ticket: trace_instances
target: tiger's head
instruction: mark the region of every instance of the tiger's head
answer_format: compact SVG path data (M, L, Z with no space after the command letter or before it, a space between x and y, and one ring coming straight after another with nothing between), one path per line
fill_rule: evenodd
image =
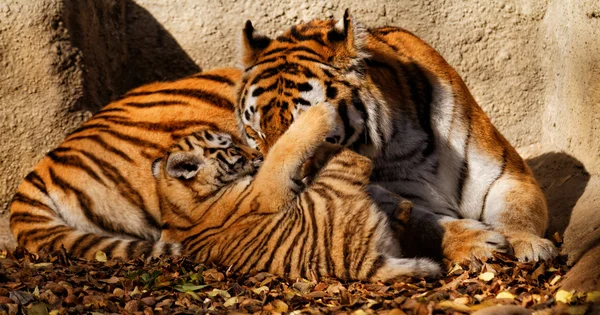
M372 145L369 132L378 132L368 123L371 104L374 98L365 81L365 58L369 57L364 48L367 31L361 24L353 22L347 10L342 20L316 20L295 26L274 40L255 31L250 20L246 22L242 38L242 64L245 69L238 92L239 99L236 110L241 134L246 138L248 144L266 154L276 141L299 115L310 106L324 102L332 103L337 108L338 116L335 130L326 138L328 142L349 146L358 143Z
M210 196L225 186L245 177L256 173L263 160L262 155L256 150L242 144L240 140L233 137L228 133L209 130L201 130L184 137L179 141L161 158L156 159L152 165L152 173L160 182L159 187L169 190L173 194L181 196L172 200L186 200L185 194L191 189L194 193L196 200Z

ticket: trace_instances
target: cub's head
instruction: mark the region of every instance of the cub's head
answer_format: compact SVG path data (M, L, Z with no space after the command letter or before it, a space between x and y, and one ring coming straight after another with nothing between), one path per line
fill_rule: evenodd
M238 93L239 99L236 110L241 133L250 145L265 154L298 116L303 111L313 105L324 102L332 103L337 109L339 116L336 123L336 130L327 137L327 141L348 146L359 140L368 132L364 126L368 118L367 107L368 97L365 93L365 59L367 55L363 47L367 32L363 26L354 22L346 11L343 20L317 20L295 26L274 40L262 35L254 29L250 20L246 23L242 38L242 63L245 70Z
M262 155L257 151L241 144L241 141L235 139L228 133L206 130L201 130L184 137L169 150L166 155L155 160L152 165L153 176L158 179L160 192L170 194L172 200L180 200L184 202L190 198L189 194L191 189L194 200L200 200L216 192L221 188L246 176L255 174L262 161Z

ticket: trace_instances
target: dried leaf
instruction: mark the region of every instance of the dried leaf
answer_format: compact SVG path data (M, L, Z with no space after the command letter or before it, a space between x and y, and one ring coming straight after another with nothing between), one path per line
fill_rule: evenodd
M206 294L210 297L220 296L224 298L225 299L230 298L231 296L227 291L218 289L214 289Z
M269 292L269 288L266 286L262 286L257 288L252 289L252 293L253 292L258 295L259 295L264 292L264 293L268 293Z
M488 272L481 273L478 277L480 279L487 282L488 281L492 280L495 276L494 273L488 271Z
M507 291L503 291L499 293L496 296L497 299L511 299L511 300L515 299L515 296L511 293Z
M274 311L277 312L284 313L288 312L289 308L289 307L284 301L280 300L274 300L272 303L274 307Z
M555 293L555 297L557 301L567 304L570 303L573 296L573 292L567 291L560 289Z
M600 291L591 291L586 294L586 298L585 301L595 303L600 302Z
M463 304L458 304L451 301L449 301L445 300L447 301L442 301L437 304L438 307L441 308L449 308L457 311L466 312L470 312L470 308Z
M102 251L97 251L95 254L95 259L100 262L107 262L107 254Z
M223 303L224 308L225 307L228 307L233 306L238 303L238 297L233 297L226 299L225 303Z

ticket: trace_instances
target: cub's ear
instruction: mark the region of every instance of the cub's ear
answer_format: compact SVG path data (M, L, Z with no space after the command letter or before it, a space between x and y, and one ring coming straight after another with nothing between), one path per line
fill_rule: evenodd
M261 52L270 44L272 40L268 37L256 31L253 26L250 20L248 20L245 25L242 36L241 55L241 59L242 65L246 68L252 66L256 61Z
M155 178L158 178L160 174L160 170L162 166L163 157L160 157L158 158L157 158L152 162L152 166L151 167L152 173Z
M168 158L167 157L166 171L169 176L175 178L180 178L189 179L193 177L197 174L201 167L204 163L197 155L191 152L177 152L170 154Z

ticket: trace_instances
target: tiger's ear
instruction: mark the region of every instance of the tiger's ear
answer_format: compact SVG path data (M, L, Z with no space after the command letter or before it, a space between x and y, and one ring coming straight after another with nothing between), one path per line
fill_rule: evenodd
M200 157L192 152L184 152L180 151L170 154L168 158L167 157L166 171L169 176L175 178L180 178L189 179L195 176L201 168L202 165L204 164Z
M253 26L250 20L248 20L245 25L242 36L241 58L242 63L245 68L252 66L256 61L259 55L264 49L268 47L272 40L268 37L256 31Z
M328 38L331 43L340 45L337 50L338 60L342 62L348 58L355 59L361 59L369 57L364 48L368 33L365 27L360 23L354 20L350 14L348 9L346 9L343 18L336 23L333 32L328 33Z

